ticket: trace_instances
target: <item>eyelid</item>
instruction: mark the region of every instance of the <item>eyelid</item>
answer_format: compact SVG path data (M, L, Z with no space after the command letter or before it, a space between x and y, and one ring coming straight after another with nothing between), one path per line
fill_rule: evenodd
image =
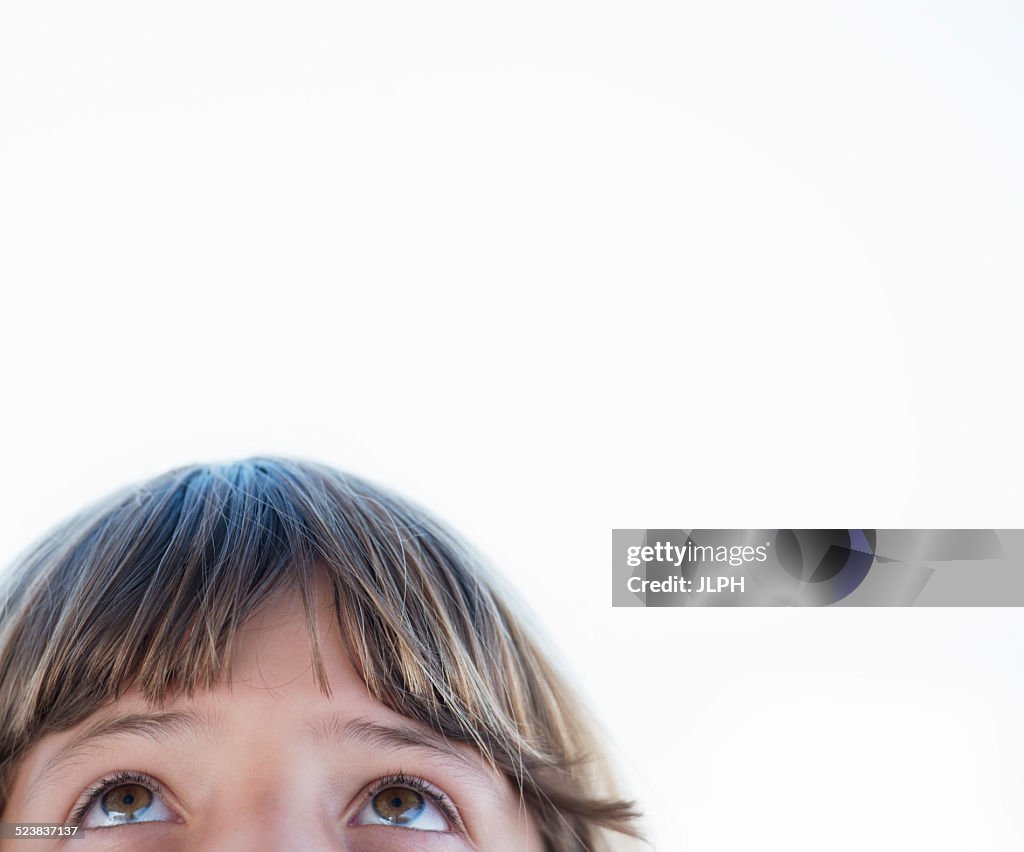
M398 771L384 775L369 784L359 796L351 819L355 818L363 805L382 791L390 787L408 787L430 798L451 826L452 831L468 838L468 831L459 811L450 797L436 785L422 777Z

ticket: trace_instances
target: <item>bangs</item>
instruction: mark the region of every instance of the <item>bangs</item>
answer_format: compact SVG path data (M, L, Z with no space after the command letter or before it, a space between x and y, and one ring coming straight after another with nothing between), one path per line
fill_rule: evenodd
M586 780L591 773L575 710L544 657L497 594L479 559L425 512L370 484L319 464L261 457L227 465L198 465L170 472L85 511L46 538L7 578L0 646L0 737L5 781L18 757L41 736L71 727L132 689L154 704L213 687L227 678L233 641L242 624L280 595L298 592L306 615L313 673L322 691L330 693L318 643L318 599L327 590L338 630L351 661L373 697L392 709L457 741L469 743L514 783L541 816L585 811L595 823L617 825L633 815L625 803L594 798Z

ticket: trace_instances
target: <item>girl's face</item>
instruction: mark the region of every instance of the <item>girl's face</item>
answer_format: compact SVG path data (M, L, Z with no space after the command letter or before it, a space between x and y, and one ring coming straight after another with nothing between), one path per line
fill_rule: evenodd
M122 697L72 729L45 737L21 760L2 820L8 823L78 823L75 839L33 840L32 849L111 850L388 850L478 850L542 852L540 835L512 785L466 745L448 742L434 731L392 711L371 697L348 661L338 636L325 628L320 640L332 695L326 698L313 681L305 620L296 595L269 608L243 628L233 654L230 685L155 709L136 695ZM334 626L329 607L321 613L321 624ZM7 840L2 847L21 848L22 842Z

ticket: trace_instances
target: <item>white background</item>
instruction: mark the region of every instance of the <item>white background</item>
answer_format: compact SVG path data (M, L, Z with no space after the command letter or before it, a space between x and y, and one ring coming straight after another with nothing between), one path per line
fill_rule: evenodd
M0 18L0 271L3 289L0 553L5 562L66 513L116 487L176 464L270 452L314 457L388 484L429 506L489 554L533 607L607 728L660 850L1020 849L1024 844L1024 680L1018 610L780 611L611 610L609 556L611 527L996 527L1021 525L1020 359L1024 13L1014 2L545 3L5 3Z

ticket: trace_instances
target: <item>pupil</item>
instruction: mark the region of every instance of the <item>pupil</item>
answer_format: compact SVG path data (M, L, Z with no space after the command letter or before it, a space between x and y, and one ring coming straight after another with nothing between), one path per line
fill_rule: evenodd
M403 803L402 799L398 797L394 797L391 801L392 807L396 808L396 809L401 807Z
M134 796L130 794L126 794L123 798L124 804L131 805L134 801Z

